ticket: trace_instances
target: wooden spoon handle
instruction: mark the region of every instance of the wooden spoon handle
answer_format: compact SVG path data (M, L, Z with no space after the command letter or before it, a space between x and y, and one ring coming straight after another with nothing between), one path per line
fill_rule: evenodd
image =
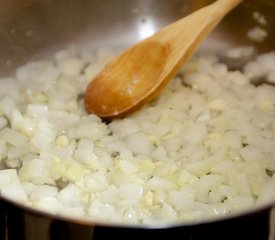
M166 84L166 81L169 81L180 69L185 62L191 57L194 52L205 38L215 27L222 19L223 17L239 4L243 0L217 0L217 1L175 22L164 28L151 37L146 40L149 41L156 41L164 45L171 51L168 55L167 63L159 79L168 79L162 83L160 87Z

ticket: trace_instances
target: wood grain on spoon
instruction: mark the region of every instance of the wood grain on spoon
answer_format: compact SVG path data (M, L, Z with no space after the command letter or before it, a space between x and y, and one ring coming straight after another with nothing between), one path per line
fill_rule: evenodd
M91 81L86 90L84 97L85 105L88 112L109 119L122 117L139 109L154 98L159 95L168 82L178 73L184 63L189 59L205 38L222 19L230 11L239 4L243 0L218 0L212 4L201 9L169 25L145 40L135 45L127 50L107 64L103 70Z

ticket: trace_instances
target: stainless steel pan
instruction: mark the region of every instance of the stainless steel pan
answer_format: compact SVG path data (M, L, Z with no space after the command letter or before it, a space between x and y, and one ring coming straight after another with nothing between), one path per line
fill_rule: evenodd
M56 51L65 47L70 44L87 45L94 48L107 46L120 47L126 47L165 25L211 2L206 0L83 0L1 0L0 5L0 76L4 76L13 72L16 67L28 61L48 57ZM157 227L139 227L133 228L123 225L111 225L94 222L80 221L46 214L26 208L17 203L13 203L1 198L0 205L0 238L17 240L80 239L84 240L93 239L106 239L110 237L117 239L243 239L274 239L275 222L272 222L272 211L275 202L260 208L212 221ZM245 0L240 6L226 17L214 32L209 36L200 49L200 51L213 51L221 55L229 48L246 45L254 45L259 52L272 51L275 47L275 0ZM262 42L255 42L248 38L246 33L257 24L252 15L255 10L264 14L268 22L265 28L269 36Z

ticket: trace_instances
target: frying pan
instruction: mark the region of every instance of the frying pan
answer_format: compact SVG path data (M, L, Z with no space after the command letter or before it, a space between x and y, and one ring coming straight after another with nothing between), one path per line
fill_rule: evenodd
M1 0L0 5L0 77L13 73L17 67L27 62L51 57L55 52L69 45L73 44L83 48L87 47L96 49L104 47L125 48L138 41L164 26L190 13L195 10L212 2L204 0L68 0ZM47 240L58 239L70 240L79 239L84 240L113 238L118 239L217 239L274 239L275 231L274 211L275 201L260 207L217 219L163 226L139 226L131 227L124 224L111 224L93 221L82 221L49 214L28 208L16 202L0 198L0 238L8 240ZM226 49L247 45L256 47L258 53L275 50L275 0L246 0L228 15L200 47L199 52L213 52L222 57ZM263 41L259 42L247 37L247 32L258 24L252 13L257 12L264 15L268 24L264 27L268 35Z

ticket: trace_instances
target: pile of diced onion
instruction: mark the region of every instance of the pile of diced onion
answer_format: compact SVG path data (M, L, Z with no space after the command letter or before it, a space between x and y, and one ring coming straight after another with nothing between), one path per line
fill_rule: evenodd
M87 114L83 102L83 94L88 83L101 69L110 56L104 52L100 52L95 56L72 47L59 52L50 60L31 62L17 69L14 76L0 79L0 195L30 207L58 215L113 223L144 224L174 223L214 218L257 207L275 200L275 106L275 88L269 84L253 85L250 81L258 77L275 81L275 52L262 54L244 66L242 71L229 71L226 65L219 62L217 56L196 56L187 64L181 72L167 87L159 98L131 116L106 123L96 116Z

